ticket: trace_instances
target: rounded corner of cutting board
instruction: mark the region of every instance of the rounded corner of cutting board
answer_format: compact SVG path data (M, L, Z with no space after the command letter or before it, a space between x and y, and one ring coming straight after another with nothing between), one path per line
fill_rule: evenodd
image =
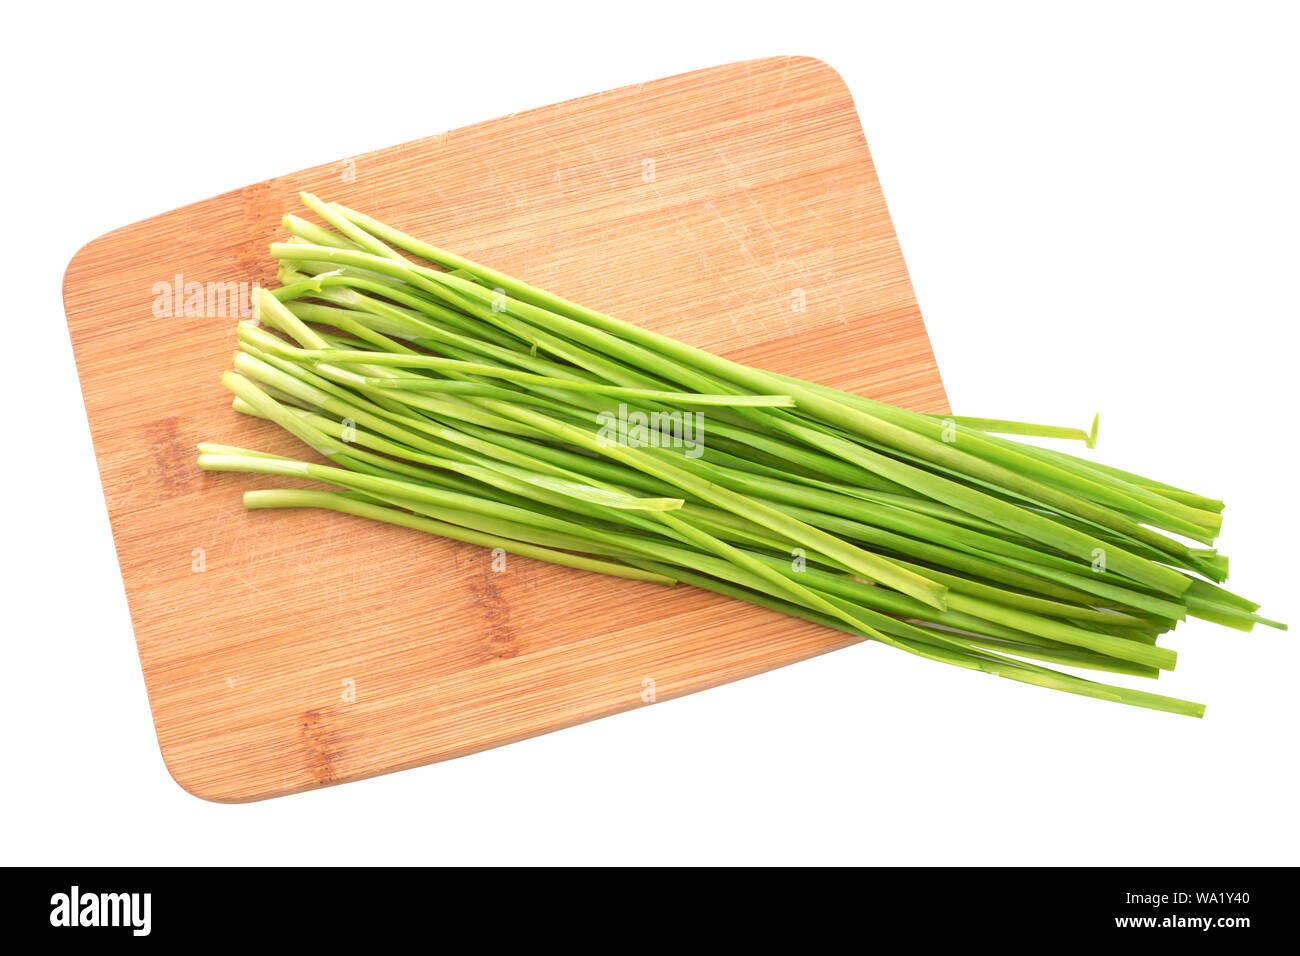
M791 66L799 66L825 73L832 81L847 93L849 89L847 83L839 71L832 65L819 57L808 55L790 55L785 58Z
M177 786L191 796L209 803L232 804L251 802L278 795L280 791L271 790L266 792L252 790L245 784L230 780L215 780L203 773L198 762L180 763L169 751L168 745L159 739L159 747L163 763L168 774Z
M88 261L92 258L92 253L100 246L130 226L114 229L93 238L83 243L69 259L63 271L61 286L61 293L67 318L72 319L71 298L79 285L83 284L82 275Z

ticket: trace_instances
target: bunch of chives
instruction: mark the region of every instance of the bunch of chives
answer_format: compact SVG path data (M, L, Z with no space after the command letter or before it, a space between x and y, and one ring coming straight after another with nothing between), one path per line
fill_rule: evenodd
M223 376L237 411L273 421L328 462L299 460L216 444L200 445L200 468L311 479L333 490L270 489L246 492L246 508L325 508L584 570L663 584L696 586L941 661L1057 690L1200 717L1203 705L1091 680L1046 665L1153 678L1177 659L1157 638L1190 615L1248 632L1261 618L1257 605L1222 588L1228 561L1211 547L1221 526L1223 502L1064 453L1014 441L1007 434L1079 439L1094 447L1097 431L922 414L731 361L573 303L409 236L354 210L304 194L303 201L326 225L286 215L289 241L273 243L281 287L257 295L253 319L241 325L234 369Z

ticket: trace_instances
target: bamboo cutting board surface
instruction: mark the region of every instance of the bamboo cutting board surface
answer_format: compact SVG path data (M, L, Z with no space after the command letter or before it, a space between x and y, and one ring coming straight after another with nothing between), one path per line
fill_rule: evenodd
M305 214L295 195L307 189L568 297L739 360L926 411L947 411L942 386L850 93L832 68L808 58L772 58L712 68L546 107L268 180L119 229L81 248L64 276L65 307L160 747L174 779L195 795L224 802L258 799L446 759L745 677L851 643L841 634L686 587L670 590L506 556L503 571L486 550L325 511L244 512L241 493L277 480L197 470L195 444L205 440L311 457L275 427L237 415L219 381L236 345L237 301L212 293L185 303L188 284L273 283L276 266L267 249L286 210Z

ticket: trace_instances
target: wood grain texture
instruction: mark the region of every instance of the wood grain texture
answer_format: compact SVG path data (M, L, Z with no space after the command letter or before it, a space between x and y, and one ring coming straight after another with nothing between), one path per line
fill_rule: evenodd
M195 315L155 316L156 282L273 282L275 267L266 247L303 188L366 211L408 231L566 296L730 357L925 411L946 411L942 386L850 94L834 70L814 59L774 58L717 67L554 105L269 180L119 229L84 246L68 267L63 288L69 325L156 728L166 765L183 788L208 800L237 801L283 794L457 756L643 705L650 680L658 702L825 652L850 642L843 635L689 588L665 589L509 557L505 572L493 572L488 551L329 512L243 512L241 491L269 482L243 475L201 473L194 464L196 443L208 440L301 456L291 437L233 412L218 380L236 345L236 316L210 302Z

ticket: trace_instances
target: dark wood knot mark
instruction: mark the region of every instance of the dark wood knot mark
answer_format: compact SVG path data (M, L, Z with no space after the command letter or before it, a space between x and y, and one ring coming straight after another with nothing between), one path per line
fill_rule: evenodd
M179 417L173 416L147 424L144 429L153 466L150 473L156 475L163 490L168 495L179 493L200 475L195 461L196 453L186 447L181 440Z
M500 586L499 579L510 571L492 571L490 552L480 552L480 560L484 561L481 572L469 581L468 589L484 623L488 657L500 659L512 658L518 654L516 634L512 626L509 602Z
M330 723L325 713L320 709L313 709L304 713L300 718L300 731L304 742L308 768L316 780L321 784L333 782L337 777L337 762L342 752L341 735Z
M263 182L242 188L239 193L244 219L240 233L245 238L232 250L234 263L241 279L265 285L271 285L276 273L276 267L266 248L267 243L274 238L285 238L279 231L282 218L287 208L284 194L271 182ZM306 215L306 210L300 208L292 211Z

